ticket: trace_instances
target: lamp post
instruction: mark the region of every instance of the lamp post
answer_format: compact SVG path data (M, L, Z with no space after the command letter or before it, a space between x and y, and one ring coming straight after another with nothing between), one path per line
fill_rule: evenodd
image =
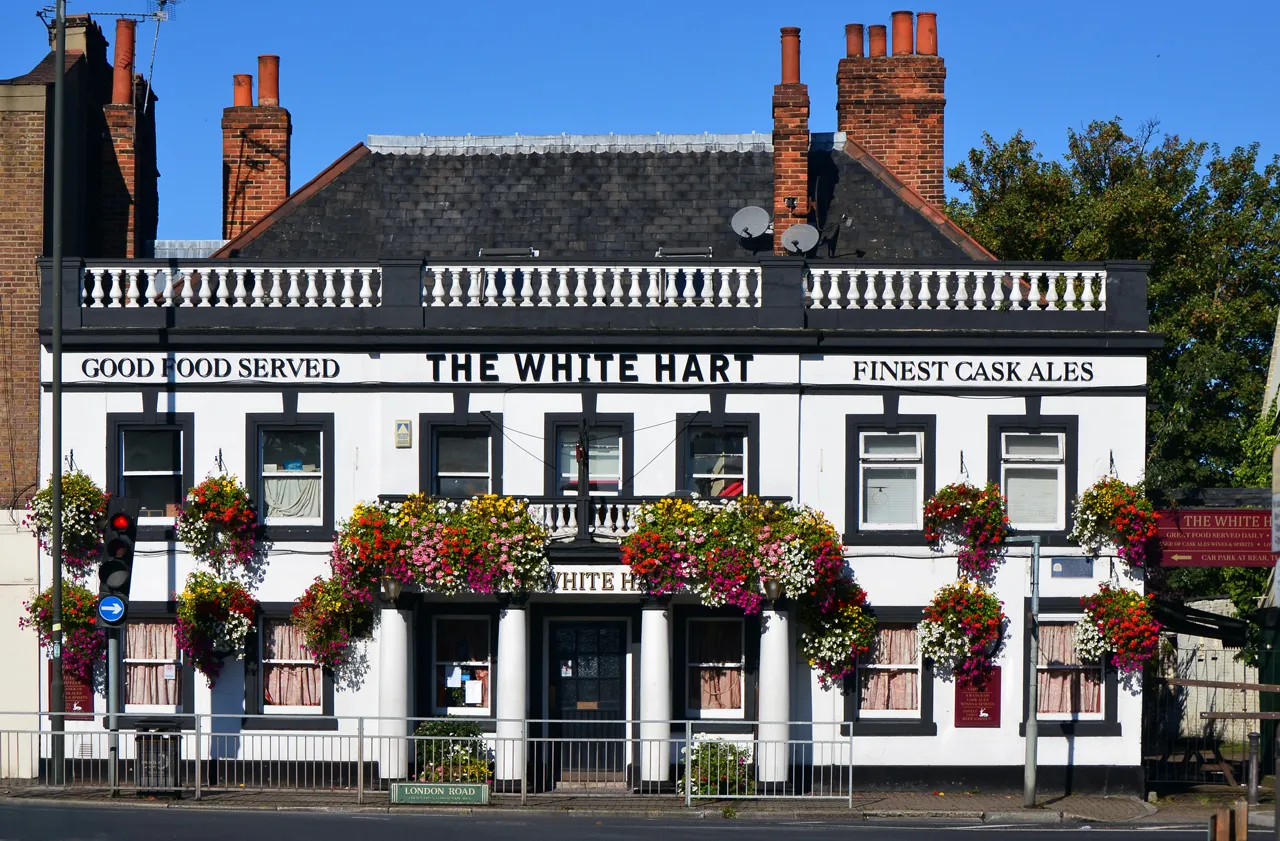
M1029 636L1027 668L1027 707L1025 715L1025 725L1024 807L1034 807L1036 799L1036 784L1038 736L1038 683L1039 633L1038 613L1040 556L1041 536L1037 535L1009 536L1006 543L1030 543L1032 548L1030 578L1031 602L1028 632Z

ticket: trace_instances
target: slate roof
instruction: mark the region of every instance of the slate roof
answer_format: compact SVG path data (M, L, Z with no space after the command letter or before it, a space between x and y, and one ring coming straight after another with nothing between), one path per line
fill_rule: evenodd
M768 236L744 244L729 226L734 212L749 204L771 209L773 173L771 138L754 135L587 136L478 138L371 137L366 147L357 146L263 220L230 243L218 255L268 260L421 257L437 260L475 258L479 249L535 247L542 259L640 261L653 258L658 248L712 248L715 259L751 259L771 252ZM816 258L945 261L991 258L976 243L840 135L815 135L809 164L818 199L813 220L827 234Z
M6 86L29 85L53 85L55 81L56 57L55 53L49 52L30 72L17 77L0 80L0 85ZM70 71L73 65L83 58L83 52L70 50L65 53L64 62L65 70Z

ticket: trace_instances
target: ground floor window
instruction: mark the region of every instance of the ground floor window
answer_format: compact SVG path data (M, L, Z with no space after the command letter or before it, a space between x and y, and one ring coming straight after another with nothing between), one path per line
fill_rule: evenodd
M305 646L301 629L286 619L265 619L261 634L261 659L263 675L263 712L267 714L320 714L323 704L323 668L315 663Z
M490 640L490 623L488 617L436 617L434 630L435 715L450 715L484 716L489 714L491 661Z
M917 628L915 624L897 623L880 623L877 628L875 641L870 652L859 663L859 714L863 717L889 717L909 712L918 713L920 706L920 663Z
M689 715L704 718L742 718L744 714L743 699L743 680L745 668L744 649L744 622L740 619L689 619L687 626L687 711Z
M1042 620L1040 625L1038 666L1038 713L1045 717L1097 716L1103 712L1103 670L1100 662L1082 660L1075 651L1075 638L1076 618L1054 618Z
M182 664L176 642L174 622L167 620L132 620L123 630L124 700L125 712L176 711L182 705Z

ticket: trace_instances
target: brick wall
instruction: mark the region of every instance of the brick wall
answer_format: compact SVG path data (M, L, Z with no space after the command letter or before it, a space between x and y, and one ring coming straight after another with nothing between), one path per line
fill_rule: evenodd
M0 331L0 508L21 507L35 490L38 481L39 401L39 346L37 338L39 299L39 277L35 261L42 252L44 228L44 155L45 113L41 111L0 111L0 233Z
M277 106L240 106L223 109L223 216L222 239L232 239L280 204L289 195L290 179L290 147L291 119L288 110Z
M849 57L840 61L838 70L837 127L929 202L940 208L944 201L943 115L945 103L944 85L946 73L943 59L937 56L902 55L892 56Z
M774 237L774 254L785 255L789 253L782 244L782 235L791 225L808 221L809 205L808 153L810 142L809 121L810 103L806 84L801 83L775 85L773 100L774 197L773 203ZM795 207L788 207L787 199L794 199Z

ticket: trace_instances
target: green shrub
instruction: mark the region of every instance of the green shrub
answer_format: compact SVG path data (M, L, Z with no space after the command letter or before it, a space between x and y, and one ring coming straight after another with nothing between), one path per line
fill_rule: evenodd
M693 781L692 793L698 795L750 795L755 793L754 769L750 749L721 739L701 741L692 749L692 756L688 756L689 746L684 747L682 753ZM678 784L678 789L683 795L688 785L688 778L682 777Z
M454 782L487 783L492 779L492 753L483 738L483 731L475 721L432 720L421 723L415 730L416 780L423 782Z

